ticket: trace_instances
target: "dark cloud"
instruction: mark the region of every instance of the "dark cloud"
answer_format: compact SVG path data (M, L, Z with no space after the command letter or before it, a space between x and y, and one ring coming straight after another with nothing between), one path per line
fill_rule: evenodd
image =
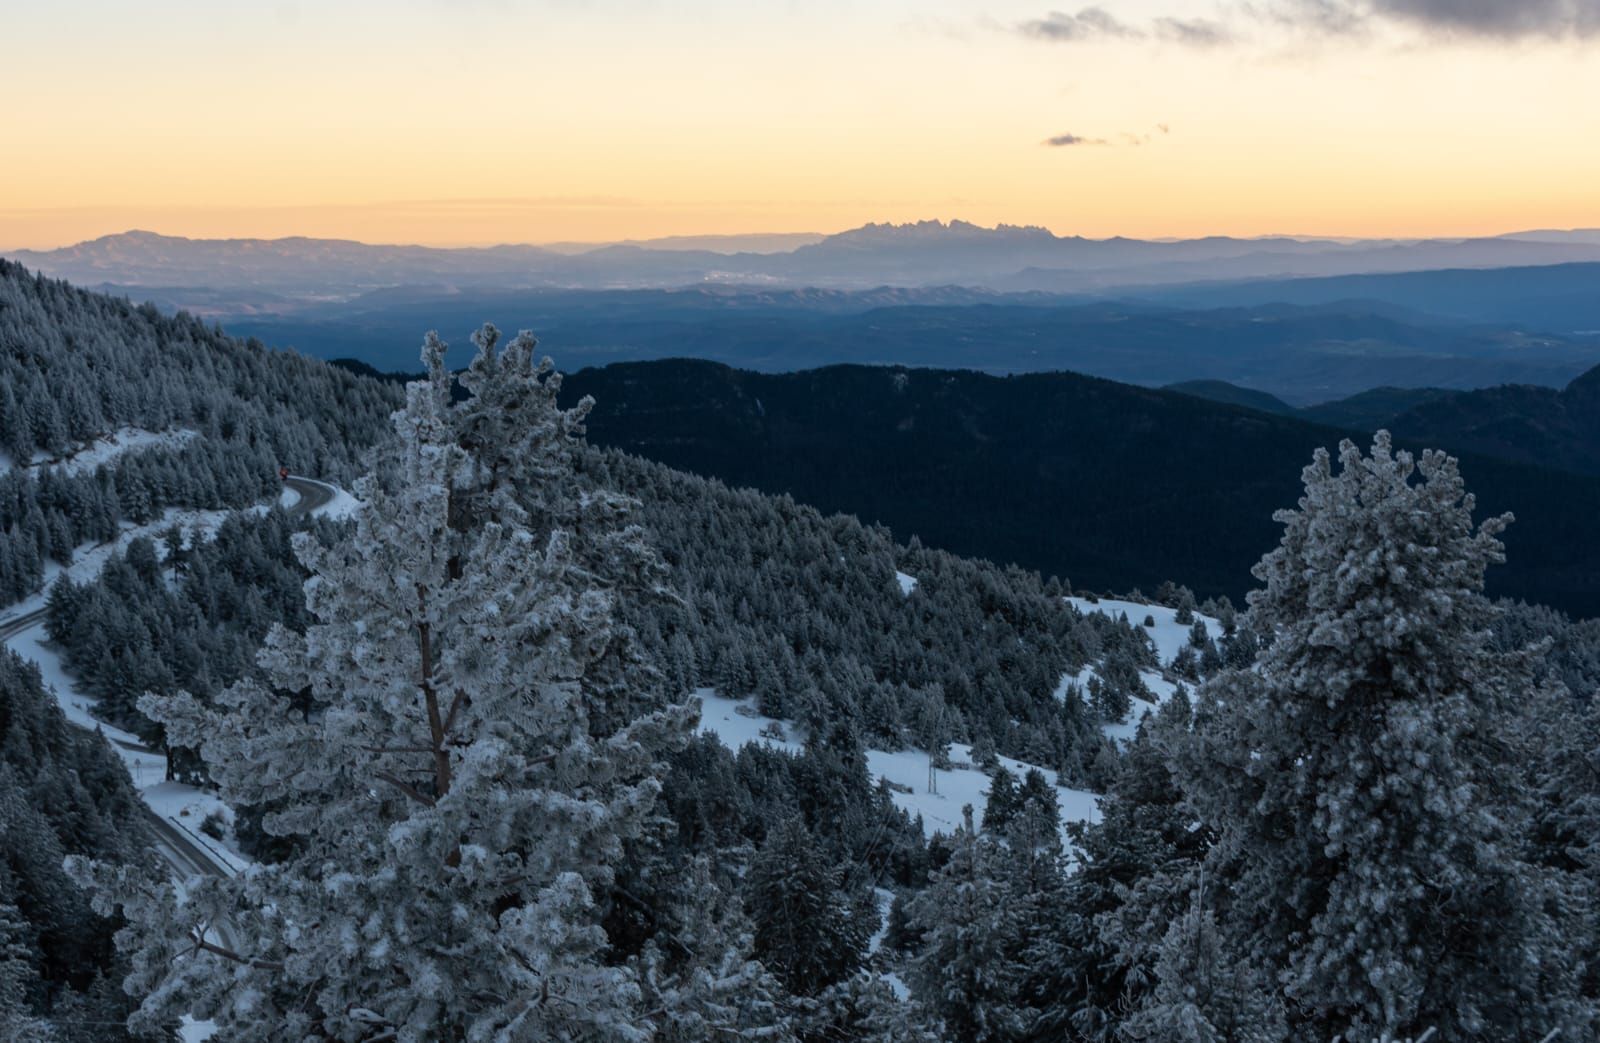
M1237 38L1233 30L1222 23L1207 19L1183 19L1171 17L1157 18L1154 24L1155 35L1164 40L1194 47L1215 47L1234 42Z
M1097 146L1110 144L1107 140L1099 138L1088 138L1069 133L1064 133L1048 138L1040 144L1051 147Z
M1498 39L1600 39L1600 0L1246 0L1228 9L1236 16L1226 21L1203 17L1160 16L1147 23L1129 24L1104 7L1090 6L1073 13L1053 9L1045 17L1018 24L1018 32L1038 40L1067 43L1112 39L1158 40L1196 48L1212 48L1241 42L1238 25L1264 21L1319 36L1356 36L1385 23L1409 26L1434 36Z
M1399 22L1441 35L1510 39L1540 37L1560 39L1600 37L1600 0L1278 0L1265 9L1275 20L1326 33L1351 33L1365 28L1375 21Z
M1022 23L1018 29L1025 35L1053 42L1075 42L1093 39L1114 38L1137 38L1144 34L1118 20L1103 8L1087 7L1075 14L1059 11L1051 11L1043 18Z

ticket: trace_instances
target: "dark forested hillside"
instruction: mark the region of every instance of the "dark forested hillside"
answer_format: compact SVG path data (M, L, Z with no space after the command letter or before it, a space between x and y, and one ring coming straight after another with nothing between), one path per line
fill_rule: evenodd
M1071 374L1037 374L1001 378L967 372L841 366L790 375L753 374L703 362L665 361L582 371L567 378L567 395L592 394L601 404L588 423L592 442L623 448L676 467L771 492L786 492L825 511L844 511L889 526L900 541L915 535L931 546L1058 574L1088 588L1150 586L1174 577L1206 593L1242 594L1251 584L1249 568L1275 537L1272 512L1296 500L1296 477L1316 447L1335 445L1345 433L1305 422ZM1600 508L1600 481L1471 455L1462 460L1483 512L1515 511L1519 519L1506 536L1510 563L1491 576L1492 592L1543 602L1583 615L1600 614L1600 540L1589 521Z
M0 649L0 984L0 1039L124 1039L121 1031L109 1031L125 1016L129 1005L116 980L127 967L112 951L111 924L91 911L87 897L67 880L62 859L72 854L134 863L142 858L141 806L123 767L103 739L71 727L43 687L36 669L6 649ZM33 1016L48 1016L62 1035L45 1036Z

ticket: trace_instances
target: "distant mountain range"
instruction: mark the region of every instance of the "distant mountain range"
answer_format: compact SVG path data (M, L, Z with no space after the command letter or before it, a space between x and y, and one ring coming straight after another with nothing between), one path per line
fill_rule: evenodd
M1304 237L1089 240L1031 227L929 221L905 225L872 224L834 235L707 236L620 243L442 249L313 239L193 240L136 231L18 258L45 273L220 321L229 331L324 358L352 357L385 371L412 367L419 330L436 328L457 342L489 316L508 329L532 328L567 366L692 356L759 371L787 371L840 363L951 367L1001 374L1069 370L1147 386L1210 380L1260 390L1300 409L1378 387L1467 390L1517 383L1559 389L1600 361L1600 230L1538 231L1475 239L1361 240ZM1390 406L1379 397L1311 418L1363 426Z
M38 270L83 284L147 289L267 292L298 302L349 298L367 290L411 284L475 287L641 288L717 283L848 288L960 285L1005 292L1092 293L1204 281L1600 262L1600 232L1544 232L1466 239L1370 240L1282 237L1254 238L1211 237L1186 240L1091 239L1057 235L1044 228L929 221L903 225L872 224L830 236L685 237L641 242L445 249L300 238L195 240L134 231L48 251L15 251L12 258Z

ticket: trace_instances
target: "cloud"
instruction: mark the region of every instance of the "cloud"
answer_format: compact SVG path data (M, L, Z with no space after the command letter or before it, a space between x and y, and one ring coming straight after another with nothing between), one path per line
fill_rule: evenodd
M1155 40L1198 49L1216 48L1243 42L1241 29L1261 22L1320 37L1361 36L1384 24L1406 26L1436 38L1589 40L1600 38L1600 0L1245 0L1237 4L1217 7L1226 17L1161 16L1137 24L1124 21L1105 7L1091 5L1073 13L1052 9L1045 17L1022 22L1014 28L1024 36L1045 42L1078 43L1100 40Z
M1058 43L1074 43L1095 40L1117 39L1134 40L1154 39L1195 47L1212 47L1234 42L1237 34L1223 22L1202 18L1159 17L1145 27L1134 26L1122 21L1102 7L1090 6L1074 14L1053 9L1045 17L1024 22L1017 26L1019 32L1034 39ZM1297 4L1301 0L1288 0Z
M1040 144L1051 147L1092 146L1101 146L1111 144L1106 139L1098 138L1089 138L1070 133L1062 133L1046 139Z
M1062 133L1046 139L1040 144L1049 147L1102 146L1110 146L1116 143L1108 138L1092 138L1070 133ZM1151 133L1138 134L1125 132L1117 136L1127 146L1140 146L1150 143L1155 135ZM1168 124L1156 124L1162 134L1171 133Z
M1018 28L1024 35L1052 42L1076 42L1100 38L1141 38L1143 33L1121 22L1103 8L1087 7L1073 15L1059 10L1050 11L1044 18L1024 22Z
M1600 36L1600 0L1274 0L1264 10L1274 21L1327 34L1346 34L1360 31L1380 21L1403 23L1439 36L1474 37L1509 40L1522 38L1583 39Z
M1233 29L1223 23L1207 19L1183 19L1171 17L1162 17L1155 20L1154 27L1155 35L1166 41L1199 48L1214 47L1236 42L1237 37Z

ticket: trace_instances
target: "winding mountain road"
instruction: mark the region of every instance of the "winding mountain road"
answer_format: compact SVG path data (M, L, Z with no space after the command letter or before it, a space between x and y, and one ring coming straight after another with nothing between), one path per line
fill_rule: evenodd
M284 483L285 487L296 492L299 497L296 503L286 509L286 513L292 516L302 516L330 503L338 491L335 487L326 483L298 476L289 476Z
M146 805L155 848L179 880L198 874L206 874L225 877L232 875L232 870L223 856L180 823ZM297 500L284 511L292 517L304 516L331 503L338 493L337 488L326 483L298 476L289 476L283 485L297 494ZM48 610L42 607L0 622L0 644L8 643L12 638L44 624ZM163 752L126 740L107 736L108 740L127 751L163 758Z

